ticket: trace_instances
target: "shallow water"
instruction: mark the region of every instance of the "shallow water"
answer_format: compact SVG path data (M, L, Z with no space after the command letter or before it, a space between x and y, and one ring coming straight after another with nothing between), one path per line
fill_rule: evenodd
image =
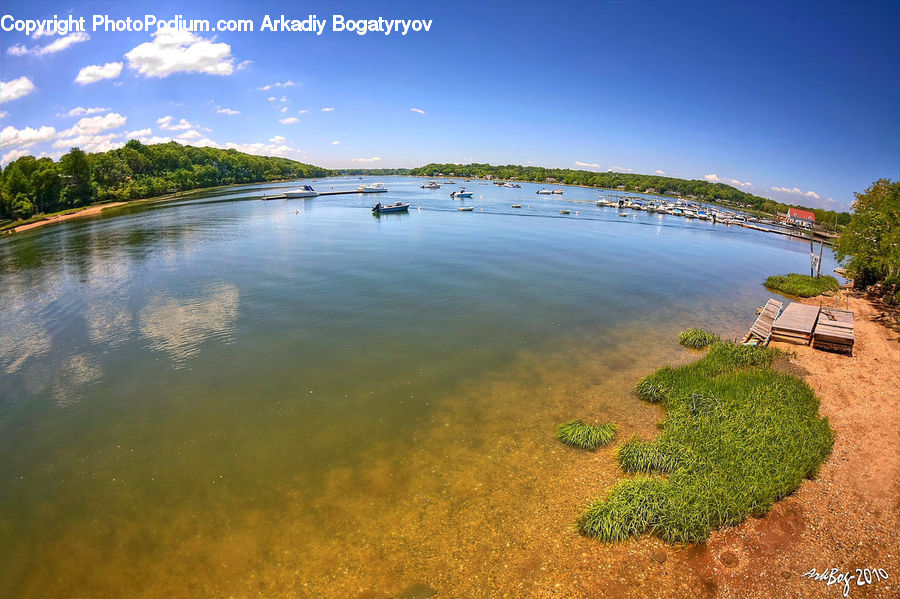
M392 594L419 583L449 596L491 596L496 589L533 597L562 580L572 586L620 562L624 549L577 537L570 526L581 507L620 477L611 449L586 454L560 446L553 437L555 424L573 417L619 422L621 438L654 434L661 412L629 395L636 379L668 362L691 359L674 341L679 330L698 325L732 337L744 332L769 294L760 284L767 275L808 270L809 244L745 229L642 213L620 218L617 210L594 207L595 191L568 187L562 199L536 196L534 184L518 190L468 183L476 197L461 202L446 197L451 189L420 190L421 179L389 178L384 196L343 195L306 200L253 201L279 185L252 186L192 194L175 202L106 211L104 216L45 227L0 242L0 596L238 595L353 596L365 590ZM414 202L410 214L371 216L373 200ZM337 179L313 183L319 191L355 187L360 181ZM457 213L460 204L474 205L476 212Z

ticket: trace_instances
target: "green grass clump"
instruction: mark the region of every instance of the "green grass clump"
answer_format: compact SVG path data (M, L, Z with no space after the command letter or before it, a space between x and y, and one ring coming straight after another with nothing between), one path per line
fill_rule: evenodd
M711 332L695 328L692 328L681 333L679 338L679 342L682 346L693 349L701 349L721 340L719 336Z
M579 419L575 419L557 426L557 438L568 445L584 449L594 450L599 446L606 446L615 439L617 428L616 423L599 424L586 424Z
M837 291L841 288L838 280L832 276L825 276L815 277L793 273L786 276L771 276L766 279L764 286L771 290L794 296L807 298L817 296L829 291Z
M777 350L716 341L705 356L694 363L677 368L665 367L638 382L636 393L645 400L662 403L667 410L658 440L630 439L618 449L618 459L624 471L639 474L636 478L621 481L604 497L598 498L580 517L575 525L581 533L611 542L651 532L670 542L704 542L714 528L739 524L749 515L764 516L776 501L796 490L806 478L814 477L833 446L833 433L827 419L819 416L819 402L808 385L800 379L772 368Z

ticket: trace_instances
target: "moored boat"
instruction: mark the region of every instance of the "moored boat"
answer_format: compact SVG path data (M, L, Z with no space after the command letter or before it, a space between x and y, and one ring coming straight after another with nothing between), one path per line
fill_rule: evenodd
M317 197L318 193L309 185L305 185L299 188L285 192L284 194L286 198L302 198Z
M360 185L357 191L364 193L382 193L388 191L386 187L382 182L366 185Z
M457 198L464 198L473 196L473 192L467 191L463 187L457 191L451 192L450 197Z
M433 180L420 186L423 189L440 189L442 184L437 182Z
M379 202L372 208L372 212L376 214L389 213L404 212L408 211L410 204L398 201L391 205L383 205Z
M544 188L540 188L536 193L538 194L545 195L549 195L553 193L552 191Z
M458 211L474 211L474 207L473 206L469 206L467 207L460 207L459 206Z

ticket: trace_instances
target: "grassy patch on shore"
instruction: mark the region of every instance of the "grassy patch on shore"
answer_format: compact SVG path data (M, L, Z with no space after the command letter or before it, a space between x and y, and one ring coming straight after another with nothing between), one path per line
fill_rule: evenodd
M780 292L785 294L804 298L817 296L828 291L837 291L841 288L838 280L832 276L825 276L815 277L793 273L786 276L771 276L766 279L764 286L771 290Z
M679 338L679 342L682 346L693 349L701 349L710 345L715 342L720 341L720 337L714 333L700 329L692 328L681 333Z
M827 419L818 415L819 402L810 387L800 379L771 368L778 350L717 342L701 360L678 368L665 367L640 381L635 390L644 401L664 403L667 411L662 434L657 440L630 439L617 450L621 468L639 476L619 482L605 497L599 498L577 519L577 529L584 534L612 542L651 532L670 542L704 542L714 528L739 524L749 515L763 516L775 502L799 488L805 478L813 478L833 447L833 433Z
M585 424L581 419L576 419L557 426L557 438L567 445L593 451L599 446L606 446L615 439L617 428L616 423L596 424Z

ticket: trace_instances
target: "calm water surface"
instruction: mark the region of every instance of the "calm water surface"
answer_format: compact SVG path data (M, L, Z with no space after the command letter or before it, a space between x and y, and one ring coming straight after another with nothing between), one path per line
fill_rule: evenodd
M0 596L227 596L376 597L433 588L444 596L539 595L563 581L577 589L605 568L620 568L625 545L607 546L576 536L570 525L583 505L620 478L611 449L584 455L554 441L554 425L573 417L620 422L620 438L654 434L660 412L629 395L636 378L668 362L691 359L674 341L678 331L689 326L709 327L729 337L743 333L769 295L759 284L770 274L807 271L808 244L741 228L642 213L620 218L617 210L595 207L596 191L568 187L562 199L537 196L533 184L518 190L468 183L476 197L461 202L447 197L452 188L421 190L419 179L389 178L387 195L255 201L279 185L252 186L192 194L177 202L108 211L100 218L72 221L0 240ZM374 199L412 201L410 214L371 216ZM354 188L360 181L338 179L315 182L318 190ZM477 207L471 214L455 211L461 203Z

